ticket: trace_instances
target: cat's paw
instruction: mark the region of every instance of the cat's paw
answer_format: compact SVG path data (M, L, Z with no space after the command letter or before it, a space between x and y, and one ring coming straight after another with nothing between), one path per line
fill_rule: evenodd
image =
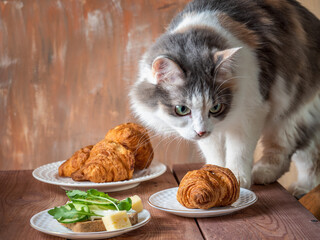
M297 183L293 183L293 185L292 183L288 189L289 192L294 196L298 198L302 197L304 195L310 191L312 189L310 189L306 187L301 186Z
M274 166L268 164L260 163L262 162L258 162L253 166L252 173L252 182L255 184L268 184L276 181L279 178L275 175L275 171Z
M234 169L231 167L228 168L233 172L239 183L242 188L250 189L250 188L252 184L251 173L249 169Z
M242 176L238 176L240 177L237 177L239 184L240 182L240 187L248 189L250 189L252 182L251 183L251 178L246 177Z
M240 187L248 189L250 189L250 188L252 184L251 172L251 168L247 167L248 168L235 168L232 166L226 166L227 168L231 170L237 179L240 185Z

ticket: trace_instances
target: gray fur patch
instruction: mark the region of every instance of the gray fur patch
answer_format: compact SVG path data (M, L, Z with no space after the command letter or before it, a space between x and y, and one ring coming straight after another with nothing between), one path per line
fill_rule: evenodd
M159 103L167 107L168 113L173 115L171 109L174 109L175 104L182 104L192 97L194 93L202 94L208 91L213 102L219 99L226 104L228 110L232 100L231 91L220 89L219 96L214 96L218 87L220 87L221 82L214 80L215 68L217 64L213 59L213 49L227 49L226 40L210 29L200 28L191 28L181 33L167 34L160 37L148 53L146 62L151 65L153 61L157 56L164 55L176 62L184 73L184 85L180 88L176 88L164 87L165 83L157 85L153 85L148 83L142 83L138 85L136 91L145 94L139 94L140 103L146 104L150 107L154 107ZM220 118L226 117L227 110Z

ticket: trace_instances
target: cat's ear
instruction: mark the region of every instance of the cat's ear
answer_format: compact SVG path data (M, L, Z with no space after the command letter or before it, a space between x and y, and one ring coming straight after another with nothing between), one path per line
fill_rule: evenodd
M152 66L152 74L157 84L164 82L171 83L169 84L182 85L183 83L183 78L184 74L182 70L177 63L165 56L159 56L153 61Z
M229 71L230 70L232 69L236 54L241 48L242 47L238 47L236 48L232 48L215 52L214 55L214 61L216 64L216 69Z

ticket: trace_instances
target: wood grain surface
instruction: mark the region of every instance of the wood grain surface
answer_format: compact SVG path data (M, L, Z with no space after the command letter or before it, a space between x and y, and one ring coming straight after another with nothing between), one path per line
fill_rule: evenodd
M221 216L221 217L197 219L201 231L206 239L319 239L320 233L320 222L278 183L267 185L253 185L252 190L257 195L258 199L256 203L249 207L229 215ZM201 168L202 164L201 164L174 165L173 168L174 173L179 182L188 171Z
M43 183L33 178L31 170L23 171L0 171L0 194L0 239L12 240L23 239L62 239L60 238L51 236L40 232L32 228L29 222L31 217L35 214L46 209L65 204L68 198L60 187ZM187 236L183 239L203 239L194 219L177 217L163 212L150 207L147 203L149 196L158 191L168 188L177 186L177 183L172 173L168 170L165 174L155 179L142 183L137 187L126 191L109 193L113 197L120 199L134 195L140 195L144 204L144 208L150 211L152 218L148 224L132 232L120 236L112 239L181 239L181 236Z
M10 240L19 239L59 239L46 234L41 233L35 230L31 227L29 222L31 217L35 214L46 209L56 206L64 205L67 201L67 197L62 189L56 186L42 183L32 177L32 173L29 169L24 171L0 171L0 202L1 206L0 211L0 217L1 221L0 228L0 239L6 239Z
M306 208L320 221L320 183L318 186L313 189L308 193L302 197L299 201L302 205Z
M155 193L162 190L169 188L178 186L178 185L173 175L169 169L165 174L155 179L151 180L137 186L139 187L128 190L110 195L115 197L121 199L127 196L131 196L136 194L141 196L145 208L151 213L152 217L151 221L145 226L134 231L120 236L114 239L125 239L131 237L134 239L175 239L180 240L182 235L184 239L188 239L193 240L198 239L202 239L201 233L196 224L195 220L190 218L184 218L177 216L172 215L159 210L153 208L147 203L150 196Z
M145 182L134 188L125 191L109 193L112 197L120 199L136 194L140 196L144 204L144 208L150 211L152 218L148 224L136 230L120 236L113 239L191 239L272 239L319 239L320 227L320 222L281 186L277 183L265 186L253 186L252 190L257 194L258 200L254 205L229 215L219 217L194 219L175 216L150 207L147 203L149 196L158 191L177 186L177 179L181 179L187 171L199 168L202 164L180 164L174 166L175 177L169 170L161 176L152 180ZM0 239L12 240L21 239L61 239L40 232L32 228L29 222L31 217L35 214L46 209L65 204L67 200L64 190L57 186L40 182L32 177L32 170L22 171L0 171L0 220Z

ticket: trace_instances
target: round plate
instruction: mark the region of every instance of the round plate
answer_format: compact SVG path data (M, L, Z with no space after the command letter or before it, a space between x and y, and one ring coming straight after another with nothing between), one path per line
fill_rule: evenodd
M107 192L112 192L124 190L132 188L137 186L141 182L149 180L157 177L163 174L166 170L166 166L160 162L154 161L151 164L148 169L134 171L132 179L128 180L114 182L100 183L96 183L88 181L75 181L68 177L60 177L58 174L58 167L65 161L60 161L41 166L35 169L32 173L34 177L38 180L49 184L58 185L62 188L66 190L71 190L76 189L85 191L86 190L94 188L100 191Z
M136 229L141 227L150 221L151 215L145 208L142 212L138 213L138 223L130 227L118 230L111 231L91 232L85 232L81 233L77 232L74 232L67 228L62 225L50 215L48 213L48 209L35 214L30 220L30 225L35 229L41 232L52 235L70 239L101 239L114 237Z
M190 209L183 206L177 201L176 196L178 190L178 186L174 188L172 188L157 192L149 197L148 203L153 207L179 216L196 218L209 217L219 216L231 213L247 207L251 205L257 201L257 196L252 191L242 188L240 190L240 195L238 200L229 206L223 207L219 207L211 208L207 210L199 209Z

